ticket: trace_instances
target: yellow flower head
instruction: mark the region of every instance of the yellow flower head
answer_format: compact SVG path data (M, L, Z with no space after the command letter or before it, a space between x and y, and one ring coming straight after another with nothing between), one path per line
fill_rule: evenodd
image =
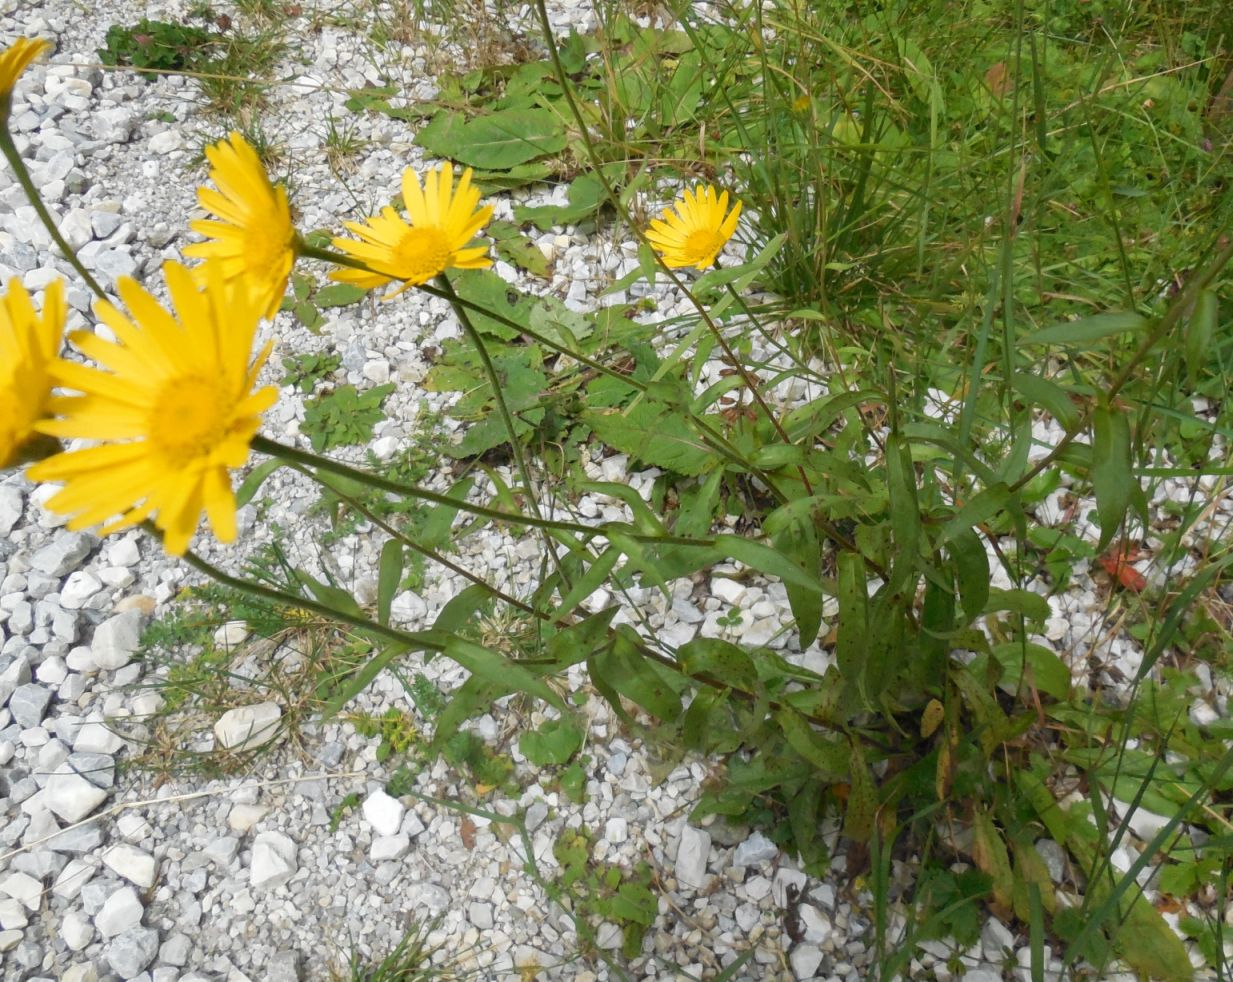
M20 281L15 278L10 281L6 294L0 296L0 470L16 462L18 449L35 433L35 424L44 417L53 382L48 370L59 353L64 328L65 314L63 281L56 280L45 291L41 317L36 313L29 295Z
M52 399L51 410L60 417L40 424L38 430L57 437L97 441L96 445L59 454L29 468L33 480L63 482L65 486L45 503L50 510L72 516L67 527L79 530L105 521L104 535L154 516L168 553L183 555L204 510L218 539L229 543L236 536L235 501L228 470L244 465L261 415L277 398L273 386L254 391L257 373L268 356L270 344L252 361L252 346L265 301L242 282L228 281L216 263L206 263L205 289L199 289L191 271L171 261L163 266L174 315L129 277L119 278L116 291L129 311L127 316L105 300L96 304L95 313L118 339L113 343L87 331L73 333L71 342L100 368L59 360L51 369L56 382L81 394Z
M218 188L198 187L198 200L201 206L216 215L218 220L201 219L190 223L190 229L212 240L192 245L183 250L187 257L218 260L225 278L245 280L262 301L262 316L273 318L285 293L288 278L294 262L296 237L285 188L272 186L258 155L238 132L231 132L229 139L207 147L205 153L210 166L209 178Z
M0 120L6 119L11 105L11 95L19 77L33 61L46 51L50 50L52 46L48 40L18 37L12 44L0 52Z
M701 270L713 264L722 248L735 232L742 205L738 199L730 212L726 214L729 198L727 190L718 195L713 185L699 185L692 190L686 189L682 197L669 209L665 209L660 219L652 220L645 236L670 268L693 266Z
M478 208L480 193L471 184L472 171L469 167L462 174L455 193L453 187L453 166L447 162L439 170L428 173L423 189L414 170L406 169L402 181L402 196L410 221L410 225L390 206L366 223L346 222L345 226L362 240L333 238L335 248L364 263L376 272L345 268L332 272L330 278L365 288L380 286L397 279L404 282L400 288L387 295L386 300L411 286L423 284L448 268L468 269L485 268L491 265L486 246L466 247L492 216L493 206Z

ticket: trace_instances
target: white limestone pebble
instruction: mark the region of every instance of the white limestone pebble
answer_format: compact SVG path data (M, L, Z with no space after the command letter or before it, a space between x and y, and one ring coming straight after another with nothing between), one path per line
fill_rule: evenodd
M159 949L159 935L155 929L143 927L136 927L111 940L105 949L105 958L112 969L123 979L128 980L136 978L154 961Z
M94 918L94 926L105 939L113 938L140 925L144 912L144 908L134 888L129 885L115 891L108 897Z
M247 623L242 620L232 620L223 624L214 632L213 639L216 645L227 649L240 645L250 634Z
M93 662L100 670L116 670L122 668L130 662L139 644L142 614L135 610L129 610L115 615L99 624L94 633L90 648Z
M0 881L0 892L25 906L29 911L37 911L41 903L42 885L37 879L23 872L14 872L9 874Z
M252 886L273 889L286 883L297 871L297 848L295 843L283 833L271 831L258 833L254 840L250 871L250 881Z
M711 844L711 838L708 832L687 825L682 830L675 862L675 877L685 886L699 890L706 882L706 870Z
M228 825L232 830L243 833L248 831L262 819L270 809L264 806L240 802L234 805L228 814Z
M107 798L108 791L99 787L78 773L69 762L64 762L50 775L44 789L44 802L48 809L66 822L75 823L85 818Z
M155 881L157 866L155 858L147 852L126 843L120 843L109 848L102 856L102 862L117 874L144 889L151 887Z
M378 836L374 838L370 847L370 858L375 863L397 859L407 854L411 846L411 840L408 835L400 833L392 836Z
M237 752L250 750L270 742L278 733L282 710L277 703L265 702L235 708L224 713L214 725L214 733L220 747Z
M94 927L83 912L75 908L70 908L63 916L60 926L60 935L72 952L81 951L92 941L95 933Z
M401 803L379 788L367 797L362 806L363 817L371 824L379 836L391 836L398 834L406 808Z

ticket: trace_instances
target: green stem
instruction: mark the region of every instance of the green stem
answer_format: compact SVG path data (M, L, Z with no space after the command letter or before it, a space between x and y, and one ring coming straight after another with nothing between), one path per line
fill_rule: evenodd
M447 275L443 271L437 278L441 291L445 293L471 344L479 356L493 393L495 403L503 423L517 469L521 477L531 509L536 519L543 520L529 467L514 424L514 420L504 396L503 384L480 333L475 328L465 307L460 303ZM563 582L569 583L552 539L543 531L545 549Z
M92 275L79 260L74 249L65 241L52 217L43 202L17 149L5 120L5 125L0 125L0 151L8 161L24 192L49 234L64 256L96 295L101 299L106 299L106 293Z
M493 586L480 577L432 549L422 545L383 519L365 504L339 488L316 476L310 468L299 464L290 464L295 470L326 485L339 499L396 540L412 550L488 591L492 596L525 613L535 615L539 613L535 608Z
M319 469L377 489L450 507L493 520L534 527L572 532L589 537L602 534L604 529L577 523L534 517L473 504L413 485L405 485L275 441L259 435L253 438L251 445L254 450L291 463L303 465L311 469Z
M1198 294L1212 283L1233 257L1233 241L1229 241L1203 270L1188 281L1184 289L1173 299L1156 328L1140 345L1111 382L1103 398L1104 404L1111 404L1121 390L1151 352L1177 325L1185 313L1191 310ZM1090 405L1075 424L1069 428L1052 451L1010 487L1011 492L1020 490L1057 460L1077 437L1089 429L1095 410Z
M190 550L181 557L193 568L226 586L277 604L298 608L407 646L411 648L439 653L445 651L445 636L434 632L406 632L327 606L316 601L255 583L227 573ZM142 528L161 540L161 533L148 521Z

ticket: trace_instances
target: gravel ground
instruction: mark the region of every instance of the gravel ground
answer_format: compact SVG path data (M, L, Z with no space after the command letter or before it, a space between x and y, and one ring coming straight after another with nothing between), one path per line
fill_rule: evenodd
M379 956L394 946L410 919L439 920L433 932L477 978L617 979L603 963L581 962L572 923L524 872L521 840L482 818L384 792L389 770L351 724L317 724L257 763L254 772L219 781L162 781L121 766L150 732L143 722L162 704L152 669L134 655L142 625L162 615L190 576L138 532L101 540L67 531L38 505L47 492L10 473L0 478L0 954L5 979L282 980L323 978L355 948ZM535 722L500 704L473 725L480 737L512 753L523 795L481 802L499 815L524 811L536 859L546 878L554 874L553 844L567 829L590 829L598 858L627 868L646 861L655 870L660 912L629 978L707 979L752 947L755 953L737 979L865 979L872 961L870 898L842 874L812 880L761 834L687 822L707 772L700 761L664 769L592 699L587 751L592 760L584 806L542 787L510 735ZM21 80L12 117L19 145L67 237L104 281L133 274L155 288L158 266L191 240L184 226L202 175L198 149L221 134L188 81L173 76L150 82L92 65L108 25L134 19L132 4L105 0L84 9L65 0L45 0L0 14L0 43L22 33L54 39L55 53ZM380 116L351 117L365 148L344 185L324 163L325 120L346 117L344 89L381 80L356 33L329 26L298 33L271 98L265 131L285 152L301 229L336 225L389 196L403 167L422 162L409 125ZM356 385L398 382L370 448L384 458L415 433L419 414L440 409L453 397L420 389L435 346L459 330L444 303L411 292L394 303L333 310L320 336L281 313L271 331L278 356L333 347ZM753 579L737 583L718 570L710 582L681 584L670 605L651 590L628 598L671 645L701 634L769 644L803 665L824 669L830 653L798 647L782 588ZM1070 592L1056 599L1047 637L1084 678L1132 678L1142 651L1106 628L1099 585L1078 569ZM556 262L551 291L580 310L635 261L632 244L564 228L542 237L540 248ZM912 966L911 977L988 982L1028 978L1026 939L991 919L972 950L931 942ZM0 169L0 275L39 289L59 274L74 280L7 171ZM458 561L517 590L533 580L540 544L492 531L467 540ZM264 515L249 506L239 516L246 546L268 542L271 523L302 529L316 492L278 474L266 486ZM331 553L293 557L371 596L380 542L362 529ZM394 616L411 629L424 625L464 582L453 574L429 571L423 591L398 596ZM407 46L392 69L409 95L431 96L432 46ZM268 435L302 442L303 397L287 387L265 420ZM418 791L441 798L473 802L474 789L440 763L419 777ZM353 708L375 714L408 704L397 678L381 675ZM648 496L654 472L630 473L620 456L591 463L596 479L624 481ZM626 516L619 501L588 495L575 512L595 521ZM442 688L458 683L462 671L440 659L420 669ZM76 283L68 289L74 327L87 324L90 296ZM227 739L232 720L204 721L200 750ZM1193 712L1224 715L1228 693L1210 688ZM557 6L558 26L588 27L590 9ZM1058 880L1065 876L1060 847L1044 839L1038 847ZM658 288L659 316L688 309L671 288ZM179 19L183 4L142 4L144 16ZM221 625L220 642L248 644L244 624ZM332 828L331 812L350 793L363 800ZM202 553L227 566L237 559L201 538ZM619 928L600 927L600 947L620 948ZM740 626L720 622L732 607L744 613ZM1213 511L1213 528L1228 520L1223 501ZM496 201L497 217L510 217L509 196ZM517 282L520 273L498 263L499 273ZM1164 497L1191 493L1165 485Z

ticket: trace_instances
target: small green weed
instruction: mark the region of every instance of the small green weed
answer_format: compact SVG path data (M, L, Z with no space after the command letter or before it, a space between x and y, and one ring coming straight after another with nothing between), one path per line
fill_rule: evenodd
M447 955L445 941L431 942L429 938L439 925L439 919L428 922L412 921L400 941L389 953L377 960L365 958L353 947L346 973L331 973L335 982L452 982L471 977L471 973L463 972L454 964L459 954Z
M322 393L306 403L303 430L310 440L315 451L322 452L339 447L364 443L371 439L375 425L386 417L380 409L384 401L394 390L396 386L386 383L361 392L349 384L342 385L329 392Z
M610 864L593 862L592 857L593 842L587 831L565 829L553 844L553 853L561 867L558 885L565 894L574 900L576 915L585 922L609 921L619 926L623 932L622 953L627 958L636 958L640 952L647 928L653 923L658 912L658 899L652 888L655 883L654 873L648 864L640 861L632 871Z
M313 392L320 382L329 378L341 367L341 357L333 352L317 352L283 357L282 362L285 373L279 384L284 386L293 385L300 393L307 394Z
M105 47L97 51L101 62L107 65L171 71L194 70L211 59L223 42L221 36L205 29L174 23L145 19L131 26L111 25L104 36ZM138 71L141 77L151 81L157 77L156 71Z

